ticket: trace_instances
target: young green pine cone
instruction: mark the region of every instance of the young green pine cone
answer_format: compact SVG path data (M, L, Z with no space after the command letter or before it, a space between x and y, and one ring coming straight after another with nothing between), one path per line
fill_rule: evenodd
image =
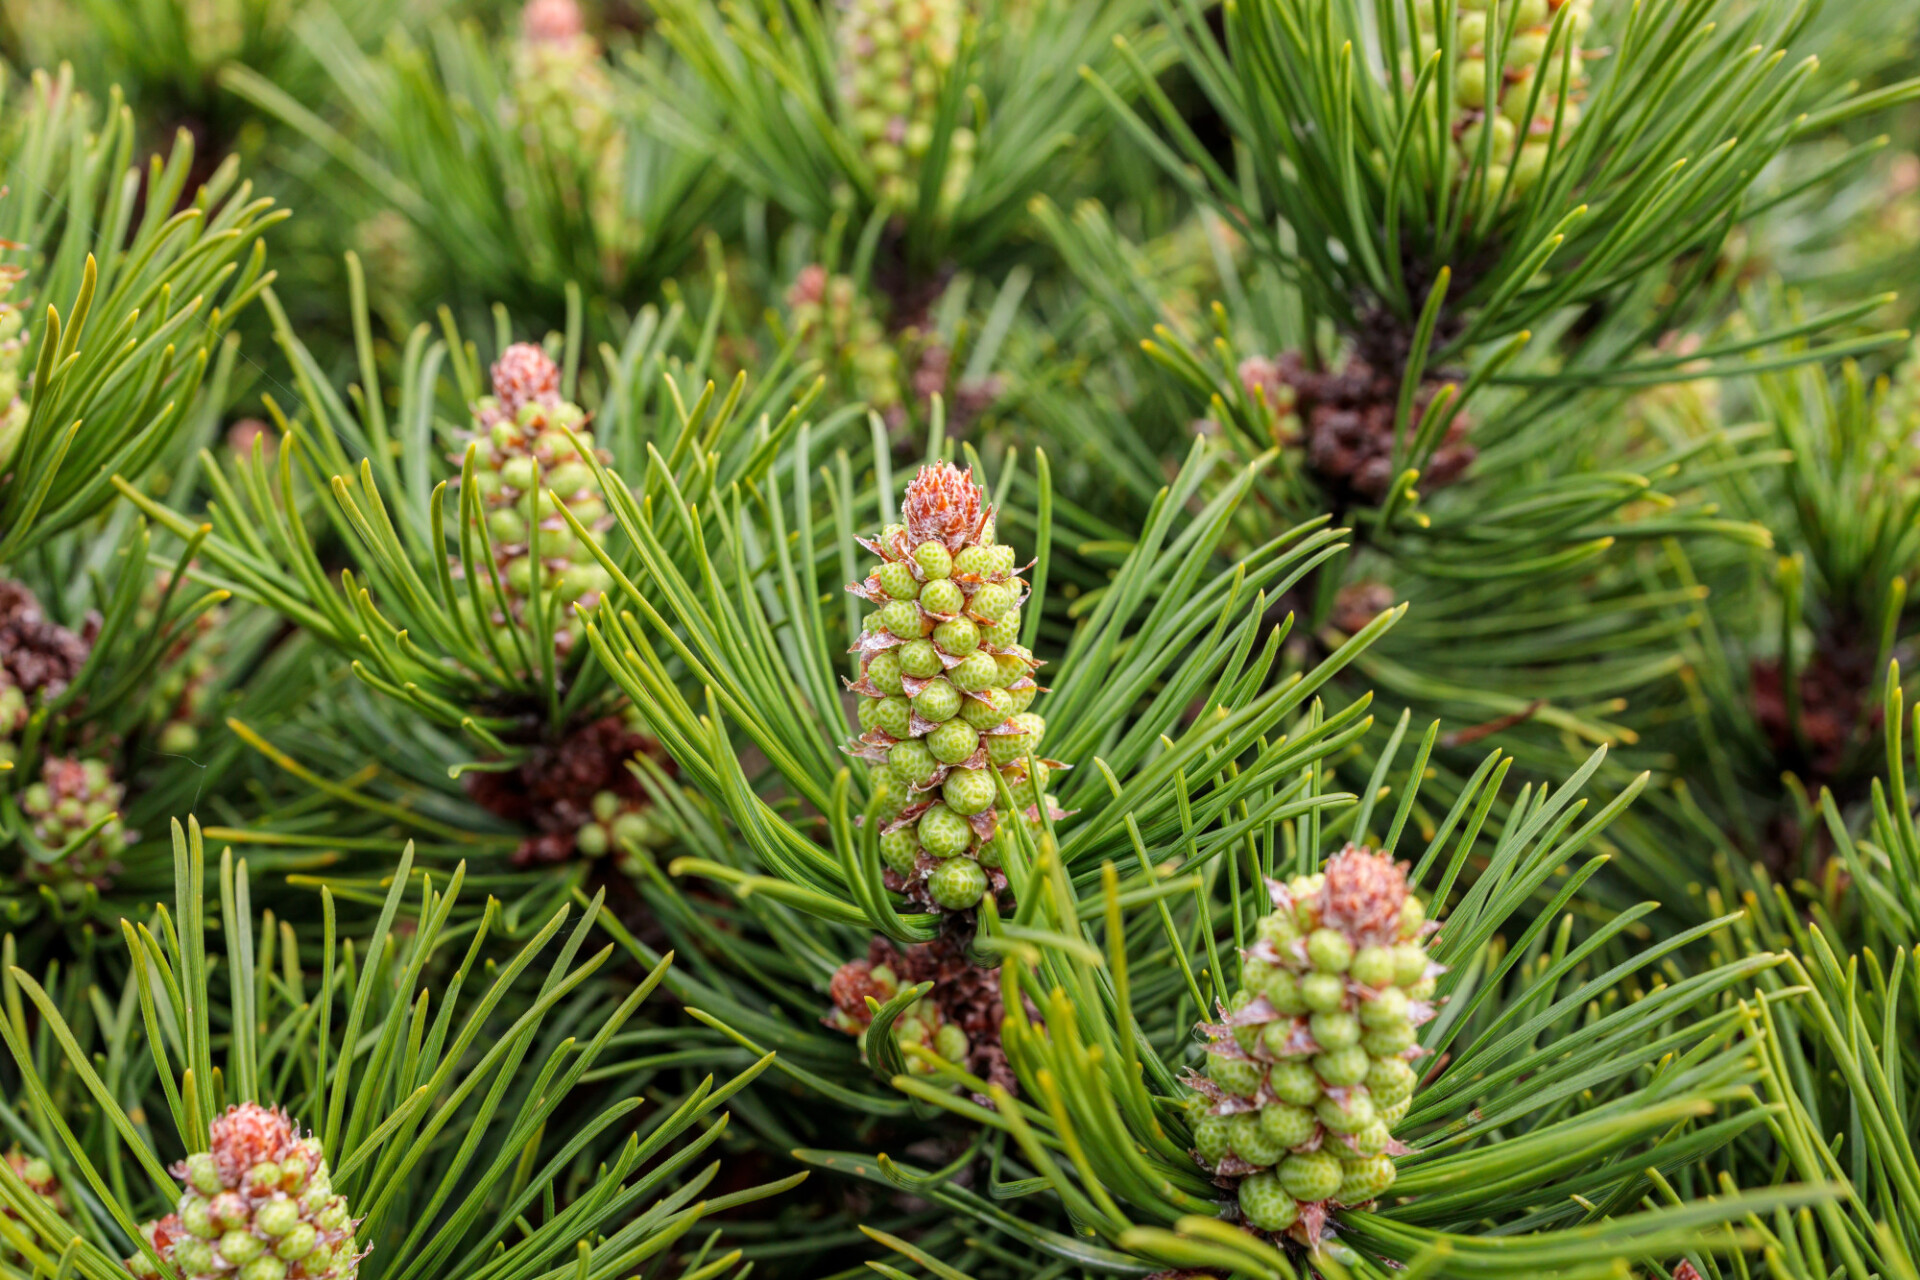
M1485 172L1484 199L1490 203L1505 189L1508 202L1525 196L1543 176L1557 113L1560 117L1561 147L1580 118L1579 94L1586 82L1581 39L1591 23L1592 0L1461 0L1455 11L1455 93L1462 112L1454 128L1463 174L1477 163L1486 129L1492 130L1492 145ZM1435 47L1432 7L1415 5L1420 59L1429 56ZM1554 49L1548 51L1548 36L1560 8L1571 5L1565 33ZM1488 97L1488 56L1504 31L1501 65L1492 70L1492 101Z
M171 1170L185 1188L175 1212L142 1227L148 1243L187 1280L351 1280L364 1254L355 1248L354 1227L345 1197L332 1190L327 1162L315 1137L302 1137L285 1112L248 1102L233 1106L211 1123L209 1150L191 1154ZM150 1278L159 1274L144 1254L135 1254L126 1265L135 1276Z
M558 511L561 503L596 537L612 525L594 471L566 433L571 430L583 449L594 450L586 412L559 396L559 368L537 345L517 342L492 367L493 393L472 406L476 425L469 447L474 456L474 483L481 500L496 567L513 619L522 622L534 591L533 537L539 540L539 586L545 603L593 605L612 582L587 541L579 538ZM556 614L555 647L564 655L574 644L571 610L563 607ZM496 610L491 622L503 626L508 619ZM482 588L483 598L491 598L490 585ZM463 593L461 610L471 608Z
M22 307L7 298L14 284L25 273L18 267L0 267L0 475L5 473L7 463L24 432L30 410L24 396L27 378L31 373L29 342L31 336ZM8 242L0 242L0 248L18 247Z
M51 1166L46 1160L29 1155L16 1143L6 1153L5 1160L12 1171L43 1204L54 1213L64 1216L66 1207ZM0 1238L0 1257L11 1257L12 1252L4 1240ZM0 1206L0 1216L17 1217L7 1206Z
M27 854L21 860L21 876L28 884L48 886L62 901L78 901L88 886L102 891L110 887L121 868L118 859L131 837L116 814L124 798L124 787L115 781L108 765L102 760L51 756L43 762L39 779L25 788L19 799L20 812L35 841L51 852L65 849L96 823L105 821L98 831L59 858L47 862Z
M885 961L895 958L889 949L875 948L868 959L846 963L835 972L829 987L835 1010L821 1021L829 1026L857 1037L863 1059L867 1052L867 1038L873 1014L865 1003L868 996L883 1005L899 993L902 984L894 966ZM898 1045L919 1044L951 1063L965 1064L973 1047L964 1028L946 1017L932 993L914 1002L892 1025L891 1032ZM934 1066L919 1057L904 1054L910 1074L929 1074Z
M1275 910L1256 925L1256 942L1243 953L1242 981L1217 1024L1203 1026L1209 1037L1206 1073L1189 1077L1195 1155L1218 1179L1236 1179L1240 1216L1262 1232L1292 1231L1310 1246L1316 1242L1331 1207L1363 1205L1387 1191L1395 1177L1392 1157L1407 1151L1390 1133L1410 1107L1417 1078L1416 1029L1435 1014L1430 1002L1440 967L1429 960L1423 939L1431 932L1421 901L1408 892L1404 869L1388 856L1348 844L1318 875L1268 885Z
M954 62L959 44L962 15L961 0L842 0L842 13L836 31L843 116L857 137L878 185L881 205L899 212L918 202L921 168L933 139L943 83ZM970 176L975 137L970 129L956 127L950 136L940 196L943 207L956 203Z
M924 468L909 486L903 505L904 523L863 544L882 559L865 580L847 588L875 605L854 648L862 655L862 676L849 687L861 697L857 710L861 733L848 752L886 769L876 799L883 826L880 845L889 887L934 910L970 910L988 890L1006 887L1000 866L1009 836L1001 821L1000 785L1004 782L1018 811L1036 832L1042 829L1042 812L1064 818L1044 789L1058 762L1037 760L1046 722L1027 709L1037 689L1031 673L1040 664L1016 641L1024 589L1012 548L993 542L993 518L968 472L944 462Z
M790 324L806 349L851 394L896 427L905 419L905 406L900 382L899 359L869 301L850 276L829 274L824 266L813 263L803 268L786 294Z
M557 193L571 208L587 212L601 251L603 277L617 281L646 230L626 215L622 198L627 152L615 83L609 74L601 46L586 29L585 18L576 0L531 0L522 11L521 37L514 51L511 108L520 139L530 154L542 158L558 178Z

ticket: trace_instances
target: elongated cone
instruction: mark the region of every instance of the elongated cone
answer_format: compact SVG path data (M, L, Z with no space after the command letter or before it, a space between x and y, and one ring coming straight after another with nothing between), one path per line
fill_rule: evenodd
M0 267L0 478L5 478L8 463L24 432L29 412L24 394L31 369L30 333L22 306L9 298L13 285L25 274L19 267ZM0 240L0 249L21 247L12 241Z
M596 537L612 525L592 469L568 434L569 428L585 450L594 448L585 411L560 397L558 368L538 345L520 343L509 346L492 368L493 393L473 405L474 427L468 448L473 455L473 482L478 491L506 609L493 608L490 623L523 622L535 588L534 538L538 537L538 585L543 606L595 603L612 582L587 540L579 538L558 511L561 503ZM568 653L574 641L570 608L554 611L556 649ZM494 600L493 583L482 584L483 599ZM461 607L472 609L463 594Z
M1254 944L1244 950L1241 985L1221 1012L1222 1022L1203 1026L1209 1040L1206 1072L1188 1080L1195 1158L1218 1179L1235 1185L1240 1219L1262 1233L1291 1232L1312 1246L1333 1207L1366 1205L1395 1181L1394 1157L1407 1151L1391 1134L1409 1109L1418 1077L1416 1029L1434 1016L1431 998L1440 968L1429 960L1423 940L1431 931L1421 901L1409 893L1404 870L1388 856L1349 844L1316 875L1267 884L1275 911L1258 921Z
M513 54L510 103L511 120L529 154L543 160L556 175L558 196L575 212L585 212L592 225L606 279L616 280L645 229L625 216L621 199L627 152L617 90L599 42L589 32L577 0L531 0L522 11L521 35Z
M1027 710L1038 688L1032 674L1039 664L1017 641L1025 589L1012 547L994 543L992 514L968 472L944 462L924 467L909 486L902 506L903 522L862 544L881 558L866 579L847 588L875 605L854 648L862 655L861 679L853 683L861 732L847 751L877 766L872 781L883 797L881 852L888 865L889 887L934 910L970 910L985 892L1006 887L1001 865L1009 833L1000 806L999 779L1004 781L1021 815L1038 831L1044 804L1052 817L1065 817L1045 793L1050 771L1064 766L1037 758L1045 720ZM1028 755L1035 757L1036 773L1029 777Z
M345 1197L331 1189L329 1166L316 1137L301 1135L285 1112L249 1102L235 1105L211 1122L209 1150L190 1155L170 1170L185 1188L174 1212L141 1228L149 1244L187 1280L352 1280L365 1253L355 1248L354 1227ZM130 1272L147 1280L159 1274L143 1253L126 1262Z
M958 51L963 13L961 0L843 0L837 31L842 116L856 135L876 181L881 205L899 212L917 204L923 167L934 139L941 93ZM941 204L951 207L965 189L971 173L975 136L969 128L955 127L949 137L940 193Z

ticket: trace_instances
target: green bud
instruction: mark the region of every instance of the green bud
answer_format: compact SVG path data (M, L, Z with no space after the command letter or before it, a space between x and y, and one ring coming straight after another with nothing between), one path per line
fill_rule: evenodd
M984 730L997 727L1013 714L1009 707L1011 697L1005 690L988 689L968 696L963 702L960 712L961 718L978 729Z
M1361 1046L1370 1054L1377 1057L1388 1057L1402 1052L1413 1045L1418 1037L1415 1029L1408 1020L1397 1023L1369 1028L1360 1039Z
M1396 1177L1396 1169L1391 1158L1384 1155L1375 1155L1342 1163L1342 1179L1332 1195L1342 1204L1353 1205L1375 1199L1393 1185Z
M985 546L974 544L963 548L952 561L952 570L954 574L979 579L983 579L989 576L993 567L993 558L991 553Z
M1217 1053L1209 1053L1207 1057L1207 1073L1226 1092L1241 1096L1250 1097L1258 1093L1264 1071L1262 1064L1248 1059L1232 1057Z
M1393 948L1395 965L1394 985L1410 988L1425 975L1429 961L1424 947L1416 943L1401 943Z
M927 679L940 674L944 668L938 652L930 641L918 638L900 646L898 650L900 670L906 675L921 679ZM956 683L956 686L967 692L967 686Z
M1298 977L1289 970L1275 967L1267 977L1262 989L1268 1000L1280 1012L1289 1016L1308 1012L1308 1006L1301 991Z
M1375 997L1361 1002L1358 1009L1359 1020L1368 1027L1389 1026L1406 1022L1409 1018L1411 1001L1402 989L1389 986L1381 990Z
M947 579L936 579L927 583L923 588L919 597L921 605L930 613L941 614L957 614L967 600L959 585Z
M216 1194L223 1189L215 1160L210 1152L197 1152L187 1156L186 1163L187 1182L197 1190L207 1195Z
M945 764L957 765L971 757L979 746L980 734L973 727L958 719L950 719L929 734L926 741L935 758Z
M997 789L990 773L983 769L953 769L943 784L943 795L947 805L957 813L968 816L983 812L992 807L997 796Z
M1361 1032L1359 1022L1352 1014L1341 1011L1313 1013L1309 1025L1315 1040L1326 1050L1341 1049L1359 1043Z
M922 741L914 739L908 739L896 743L889 749L888 762L895 774L904 784L911 785L924 783L931 780L938 768L938 764Z
M1361 1083L1366 1077L1370 1068L1370 1063L1366 1050L1356 1045L1319 1054L1312 1061L1314 1070L1329 1087L1349 1087Z
M1310 1010L1317 1012L1331 1012L1342 1007L1345 999L1345 981L1339 974L1314 971L1299 980L1300 997Z
M880 609L880 623L888 632L907 640L919 639L923 632L923 618L917 605L910 601L893 600Z
M1203 1115L1194 1121L1192 1132L1196 1153L1209 1165L1216 1165L1231 1152L1231 1118L1226 1116Z
M941 802L936 802L919 817L917 829L919 842L934 858L950 858L963 852L972 844L973 832L969 823Z
M1393 951L1388 947L1369 946L1361 949L1355 954L1349 971L1354 980L1377 989L1393 985L1395 968Z
M265 1244L247 1230L235 1229L227 1232L219 1238L217 1247L221 1257L231 1264L240 1266L265 1253Z
M297 1204L287 1199L272 1199L261 1205L255 1210L253 1222L257 1229L269 1236L277 1238L284 1237L301 1222Z
M960 691L976 694L994 688L998 673L994 656L981 650L977 650L967 656L948 673L948 677ZM933 646L929 643L928 650L932 651Z
M1273 1165L1286 1154L1286 1147L1265 1134L1260 1123L1260 1113L1249 1111L1232 1116L1231 1143L1234 1152L1243 1160L1254 1165Z
M977 863L967 858L953 857L937 865L930 874L927 881L928 893L935 903L948 910L965 910L977 904L987 888L987 876Z
M1374 1122L1376 1118L1371 1100L1363 1090L1355 1089L1348 1092L1344 1106L1329 1097L1324 1097L1316 1104L1315 1114L1330 1132L1341 1134L1358 1132Z
M1276 1171L1281 1185L1296 1201L1311 1202L1328 1199L1338 1190L1343 1176L1340 1161L1331 1152L1323 1151L1288 1155Z
M237 1280L283 1280L287 1273L287 1264L274 1256L261 1256L252 1260L240 1268Z
M894 650L883 650L873 655L867 663L866 678L873 686L884 694L899 695L904 693L901 677L901 665L899 656Z
M1268 1075L1268 1082L1274 1093L1284 1102L1301 1107L1311 1107L1323 1094L1323 1083L1310 1064L1303 1062L1284 1062L1272 1067Z
M938 723L953 719L959 710L962 700L961 694L948 680L934 679L925 684L912 700L912 708L925 720Z
M956 1064L963 1063L970 1049L970 1043L965 1032L957 1023L949 1022L943 1024L935 1034L933 1049L940 1057Z
M937 541L930 540L919 545L914 551L914 559L927 579L932 580L948 579L954 568L954 558L945 545Z
M1290 1229L1300 1217L1299 1204L1275 1173L1262 1171L1242 1179L1237 1190L1238 1204L1248 1224L1261 1231L1276 1233Z
M964 617L955 617L936 625L932 635L933 642L944 652L955 657L963 657L974 652L979 647L980 639L979 629L972 621Z
M998 649L1019 644L1019 632L1021 621L1021 610L1016 607L1003 614L999 620L982 629L980 633L980 642Z
M885 833L880 837L879 847L881 856L886 865L904 875L913 868L917 859L918 843L914 827L908 826Z
M969 614L989 624L999 621L1016 603L1013 590L1002 583L987 583L977 589L967 603Z
M1282 1149L1289 1149L1307 1142L1313 1135L1317 1123L1314 1113L1300 1106L1282 1102L1267 1105L1259 1111L1261 1132Z
M1316 969L1324 973L1344 974L1350 966L1353 956L1353 947L1344 934L1329 928L1316 929L1307 939L1308 957Z
M889 562L881 565L875 574L881 588L893 601L910 601L916 599L920 592L920 586L906 562Z
M1415 1069L1404 1060L1396 1057L1382 1057L1371 1061L1366 1081L1369 1091L1378 1103L1388 1105L1412 1097L1418 1078Z

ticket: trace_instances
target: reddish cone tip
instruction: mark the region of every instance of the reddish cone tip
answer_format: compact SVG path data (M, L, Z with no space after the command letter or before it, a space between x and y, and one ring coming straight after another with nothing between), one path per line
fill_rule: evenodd
M299 1138L294 1126L284 1111L248 1102L232 1106L210 1124L210 1148L223 1181L227 1186L238 1186L249 1168L266 1161L277 1161Z
M522 12L522 36L530 44L555 44L565 42L583 34L585 29L584 15L575 0L529 0Z
M979 491L972 481L970 468L964 471L945 461L923 467L907 489L902 509L910 540L916 546L928 541L940 541L951 551L958 551L976 535L982 524L983 516Z
M506 416L517 416L523 406L530 403L557 404L559 399L559 368L538 345L528 343L517 343L508 347L491 369L493 390Z
M1398 937L1402 908L1408 894L1405 870L1385 854L1380 854L1349 844L1325 864L1323 923L1346 934L1356 946L1391 945Z

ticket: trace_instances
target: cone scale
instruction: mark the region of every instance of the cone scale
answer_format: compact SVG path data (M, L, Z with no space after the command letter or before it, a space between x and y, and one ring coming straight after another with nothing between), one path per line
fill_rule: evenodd
M1418 1079L1416 1029L1435 1015L1431 1000L1440 967L1429 960L1424 940L1431 931L1421 901L1408 892L1404 870L1388 856L1349 844L1317 875L1267 883L1274 910L1257 923L1254 943L1243 951L1242 983L1222 1010L1222 1022L1201 1026L1208 1039L1205 1074L1189 1077L1194 1157L1235 1195L1239 1217L1251 1229L1315 1245L1331 1209L1369 1204L1393 1186L1394 1156L1408 1152L1391 1134L1409 1108Z
M1039 688L1032 675L1039 664L1017 640L1025 591L1012 547L995 543L993 516L968 472L944 462L923 468L907 489L900 523L861 544L881 558L866 579L847 588L874 605L853 650L861 654L861 675L848 686L857 696L861 733L846 749L876 767L873 779L881 801L881 853L888 866L888 887L935 911L968 911L985 893L1006 888L1001 862L1009 829L995 777L1003 778L1025 821L1038 830L1043 803L1052 817L1065 817L1045 793L1048 776L1062 763L1037 758L1046 722L1028 709ZM1028 755L1035 757L1036 776L1028 776Z

